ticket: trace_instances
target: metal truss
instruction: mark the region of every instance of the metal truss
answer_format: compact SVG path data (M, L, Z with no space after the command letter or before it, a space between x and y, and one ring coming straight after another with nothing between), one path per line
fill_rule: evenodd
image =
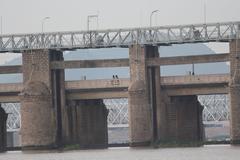
M128 116L128 99L126 98L122 99L105 99L104 102L106 106L109 111L108 118L108 126L112 126L127 125L129 121Z
M6 111L4 112L8 113L7 126L7 130L10 131L19 130L21 125L21 119L20 108L20 104L18 103L2 103L2 108Z
M230 119L229 106L229 99L228 95L206 95L204 96L198 96L198 99L201 104L202 105L204 106L203 115L203 121L227 121Z
M85 31L67 32L54 32L44 33L24 34L2 35L0 37L0 52L22 52L26 50L41 49L49 49L70 50L74 49L95 48L122 47L128 47L133 44L148 45L167 45L183 43L209 42L214 41L229 41L233 39L239 38L240 22L228 22L224 23L219 23L197 24L186 25L170 26L149 27L141 28L118 29L100 30Z
M204 106L203 115L203 121L225 121L229 120L230 116L229 109L229 100L228 95L207 95L205 96L198 96L198 99L200 103ZM105 99L104 102L106 106L109 111L108 118L108 126L112 127L117 126L123 126L121 125L127 126L129 122L128 115L128 101L127 97L122 99ZM3 103L2 106L9 115L8 117L7 124L8 131L17 130L21 129L20 128L21 121L20 108L20 104L18 103Z

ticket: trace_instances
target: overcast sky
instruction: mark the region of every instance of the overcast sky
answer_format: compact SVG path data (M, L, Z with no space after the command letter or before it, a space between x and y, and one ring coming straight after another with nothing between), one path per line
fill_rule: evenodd
M159 9L158 13L154 14L153 19L153 25L172 25L198 23L204 22L204 1L206 2L207 14L207 22L238 21L240 20L240 0L0 0L0 14L3 19L3 33L16 33L37 32L41 32L41 20L46 16L51 17L49 20L45 21L45 31L55 31L78 30L85 30L87 27L87 15L95 14L99 14L99 29L110 28L134 27L145 26L149 26L150 13L154 10ZM90 23L90 28L97 28L96 21L92 20Z
M42 19L45 17L50 17L50 19L45 21L43 30L47 32L56 31L86 30L87 26L87 15L99 14L99 22L98 29L135 27L148 26L150 25L150 15L153 10L159 10L159 12L155 13L153 17L153 25L177 25L181 24L204 23L204 2L206 5L206 17L207 22L240 21L240 0L0 0L0 16L2 16L2 28L3 34L41 32ZM207 45L217 52L228 52L228 45L224 44L219 45L211 44ZM92 19L90 23L90 29L97 29L97 20ZM5 54L6 58L1 55L0 62L5 61L9 57Z

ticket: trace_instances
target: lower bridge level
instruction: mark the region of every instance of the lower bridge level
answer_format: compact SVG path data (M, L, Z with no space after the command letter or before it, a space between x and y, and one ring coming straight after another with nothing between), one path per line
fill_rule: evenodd
M144 146L148 146L152 144L160 144L172 142L182 143L199 142L203 142L203 131L202 116L203 106L197 101L197 95L216 94L229 94L231 106L231 142L234 144L240 142L240 120L239 116L240 110L239 89L240 78L238 68L240 61L234 55L237 48L234 43L230 45L230 52L229 56L224 54L221 60L229 60L231 65L230 70L230 74L206 75L195 75L164 77L160 76L160 67L163 62L159 58L158 46L146 46L134 45L129 47L129 61L123 60L124 66L129 64L130 70L130 79L121 79L115 78L107 80L95 80L65 81L64 70L65 64L69 67L96 66L104 67L105 64L109 67L116 65L115 62L121 66L121 61L111 61L81 62L64 63L62 51L54 50L33 50L34 53L26 51L22 56L22 65L20 70L23 75L23 84L0 84L0 102L21 102L21 128L22 148L26 150L39 149L49 149L62 147L69 144L76 144L83 148L106 148L108 144L107 119L108 111L105 106L102 99L111 98L128 98L129 110L129 138L131 147ZM181 63L185 60L192 64L192 60L199 62L210 61L208 56L204 56L199 59L196 57L186 57L178 59L168 59L168 64L177 62ZM4 146L5 126L5 119L1 119L0 136L0 146ZM1 117L7 117L3 111ZM218 58L213 61L220 61Z

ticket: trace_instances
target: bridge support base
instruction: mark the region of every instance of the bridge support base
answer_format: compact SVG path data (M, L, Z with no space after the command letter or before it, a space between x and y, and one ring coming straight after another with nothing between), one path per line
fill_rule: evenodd
M36 149L46 149L59 147L62 145L63 141L64 130L68 130L63 127L62 110L65 106L64 72L60 70L51 71L51 61L56 61L63 60L62 52L58 51L44 50L35 50L33 51L26 52L22 55L23 67L23 80L24 88L21 94L21 119L22 117L21 126L22 146L23 150Z
M129 121L130 133L130 145L133 146L155 145L159 143L170 142L198 142L203 140L202 110L204 108L199 104L196 96L168 97L160 86L160 67L148 67L146 63L147 58L159 57L158 47L154 46L145 46L135 45L130 47L129 55L130 73L130 85L128 90L129 92L129 115L130 123Z
M6 123L8 115L7 115L4 110L0 105L0 152L2 152L6 151L7 141L7 132Z
M240 56L240 42L239 40L235 41L237 40L230 42L230 73L231 77L230 86L230 106L231 104L230 111L231 115L230 120L231 128L230 132L231 142L233 144L240 144L240 100Z
M83 149L92 148L107 148L108 144L108 137L107 118L108 112L102 100L79 100L75 101L72 101L68 102L69 109L69 121L71 140L68 144L75 144L79 145L78 147Z
M202 142L203 140L203 131L202 112L203 108L200 104L197 99L197 96L180 96L176 97L171 97L169 98L169 102L170 102L167 107L167 118L166 122L167 130L167 135L165 140L160 141L160 143L171 143L173 142L181 144L181 143L185 143L185 144L193 142Z
M159 67L147 67L146 59L149 58L159 57L158 48L157 46L146 46L134 45L130 47L129 54L130 74L129 99L129 116L130 120L129 124L130 130L130 145L134 147L135 146L140 146L149 145L157 141L158 133L157 115L157 111L160 101L159 102L160 92L160 71Z

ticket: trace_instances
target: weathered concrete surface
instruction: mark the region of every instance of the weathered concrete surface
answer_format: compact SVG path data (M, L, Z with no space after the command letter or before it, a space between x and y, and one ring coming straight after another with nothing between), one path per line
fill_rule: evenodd
M213 54L203 55L185 56L181 56L169 57L153 58L149 58L147 61L147 65L150 66L156 66L173 65L189 64L206 63L223 62L229 61L229 54L227 53L223 53L221 54Z
M211 74L207 75L201 75L173 76L169 76L161 77L161 85L164 86L171 87L171 86L175 87L180 86L190 86L197 85L201 86L206 85L214 85L219 84L225 86L223 85L228 85L228 84L230 80L230 75L228 74ZM129 85L130 81L129 79L120 79L116 80L110 79L102 79L98 80L88 80L70 81L66 81L65 83L65 87L67 91L85 90L94 89L108 90L111 89L121 89L119 88L127 89ZM6 83L4 84L0 84L0 94L6 93L7 94L18 93L23 89L23 85L20 83Z
M148 98L147 92L145 87L143 86L147 85L142 81L137 81L131 84L130 83L129 91L129 95L128 99L129 103L129 118L130 138L130 145L133 146L145 145L149 145L152 139L152 119L151 121L152 116L151 115L150 104L147 103L149 99Z
M168 142L183 142L185 143L197 141L202 141L203 139L203 133L202 112L203 108L200 104L197 99L197 96L179 96L175 97L169 97L168 102L166 102L167 108L167 113L166 111L167 117L166 121L167 131L167 135L163 141Z
M41 50L36 50L31 52L26 52L22 55L23 67L22 65L23 75L23 90L21 94L21 111L22 119L21 123L22 129L21 127L22 140L23 148L28 149L51 147L55 147L61 145L63 137L64 132L63 131L64 128L62 122L62 111L64 104L65 100L64 93L65 95L64 80L64 75L61 70L53 71L51 70L50 65L51 61L55 60L63 60L62 53L57 51Z
M129 53L130 75L129 95L129 99L130 135L130 145L132 146L147 145L153 142L157 141L158 137L159 125L158 127L160 121L157 118L162 116L161 112L162 111L158 112L160 104L161 99L160 92L160 67L147 67L147 58L159 57L158 47L154 46L146 46L134 45L130 47Z
M23 149L49 148L55 147L56 137L56 122L54 109L52 106L50 92L47 86L43 82L39 82L35 81L36 82L29 82L23 90L21 94L21 129L22 145Z
M7 141L7 132L6 123L8 115L6 113L2 107L0 105L0 152L2 152L6 151Z
M68 104L69 121L70 131L70 139L69 144L77 144L82 148L106 148L108 144L108 139L107 118L108 112L103 102L103 100L81 100L77 101L69 101Z
M147 69L147 79L149 94L150 103L150 107L152 111L152 124L153 132L152 139L152 143L155 143L164 136L165 132L165 130L163 126L165 125L163 121L161 119L165 117L165 108L162 108L165 106L161 106L162 97L161 90L161 86L160 88L161 83L160 72L160 67L158 66L148 66ZM145 53L147 58L159 58L159 54L158 47L156 46L145 46Z
M130 83L128 91L129 91L129 97L128 95L129 105L129 117L130 139L130 145L133 146L145 145L149 145L152 140L153 135L152 118L152 111L150 107L150 103L149 92L147 77L146 54L146 48L139 45L134 45L130 47L129 52L130 75Z
M165 89L165 93L166 91L169 96L197 95L216 94L228 94L229 90L228 86L229 80L230 82L229 74L216 74L211 75L199 75L191 76L193 75L183 76L178 76L160 77L161 84L160 82L161 87ZM90 80L70 81L66 81L64 85L60 85L62 86L62 92L65 84L66 93L66 97L68 100L87 99L93 99L116 98L127 98L128 96L127 89L129 85L130 81L129 79L106 79L102 80ZM0 84L0 102L20 102L18 95L22 89L23 85L19 83L12 83L10 84ZM63 83L62 79L60 83Z
M125 67L129 66L129 60L127 59L105 59L101 60L80 60L70 61L66 61L58 62L60 61L55 61L51 63L51 68L54 69L59 69L76 68L93 68L110 67Z
M13 65L9 66L0 66L0 74L5 74L18 73L22 73L22 66L20 65Z
M230 102L231 106L230 110L231 116L231 140L233 144L240 144L240 100L240 56L240 42L239 40L237 41L231 41L230 44L230 73L231 77L230 84Z
M62 147L68 140L70 135L69 134L69 128L68 123L69 125L68 119L67 108L66 104L65 87L65 71L62 69L55 69L54 71L52 68L50 73L51 83L51 87L53 102L53 106L55 110L56 117L57 131L57 135L56 140L57 146ZM49 52L50 60L49 64L51 69L51 61L52 62L53 61L57 62L57 61L61 62L64 61L63 54L61 51L51 50Z
M169 86L177 86L182 85L180 86L189 85L202 85L206 84L211 85L211 84L215 85L218 84L223 84L228 85L228 83L230 79L230 75L228 74L208 74L204 75L197 75L179 76L169 76L161 77L161 81L162 85Z

